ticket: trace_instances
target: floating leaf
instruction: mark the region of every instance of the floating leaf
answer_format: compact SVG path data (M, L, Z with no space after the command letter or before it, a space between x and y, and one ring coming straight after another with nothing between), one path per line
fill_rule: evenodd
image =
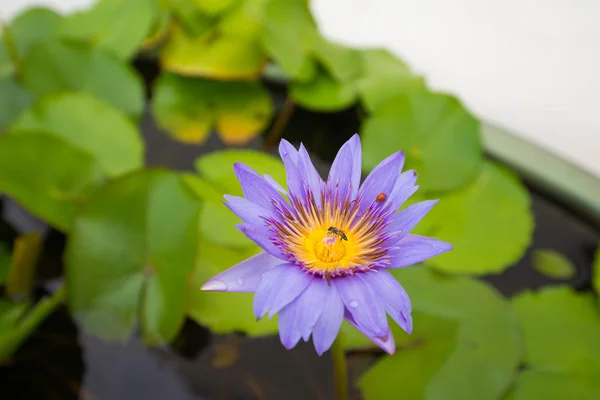
M237 80L258 77L266 64L267 59L257 40L251 37L242 37L224 34L217 26L197 37L191 37L178 25L174 25L168 40L161 52L160 59L162 67L166 70L182 75L208 77L221 80Z
M26 10L14 18L8 27L13 38L17 51L17 55L21 59L25 56L31 47L40 41L55 35L62 18L59 14L47 8L39 7L33 7ZM9 52L4 41L0 41L0 76L6 76L11 75L14 71L14 66L10 57Z
M209 153L197 159L196 168L208 184L201 185L203 192L196 191L205 202L200 218L201 222L200 227L203 236L210 242L224 246L246 249L251 248L256 249L256 245L235 227L242 221L223 204L224 195L243 196L240 184L234 172L233 163L242 162L261 174L268 174L284 187L286 180L285 169L282 162L269 154L251 150L232 149Z
M499 273L521 258L531 241L534 223L530 208L530 198L527 190L521 182L504 168L487 161L478 177L468 186L443 196L440 201L425 218L424 224L429 227L428 234L453 245L453 250L429 260L428 264L437 269L453 273L467 273L481 275L491 273Z
M375 167L379 161L394 152L401 150L406 153L407 167L418 171L420 185L424 190L439 191L452 190L464 185L475 176L481 167L483 161L479 128L479 123L454 97L430 92L415 92L398 95L379 106L363 124L362 133L364 152L364 167L369 170Z
M565 285L545 288L536 293L529 291L522 293L513 299L513 304L522 326L524 335L527 369L519 375L511 394L514 400L523 400L533 398L556 399L596 399L600 394L600 348L597 341L600 336L600 321L595 297L590 293L579 293L570 287Z
M374 111L387 100L401 93L421 90L425 90L425 82L422 77L414 75L406 64L401 60L386 50L380 49L365 49L360 51L361 60L363 71L362 77L358 80L357 85L365 107L370 111Z
M273 111L273 105L269 93L259 82L221 82L197 78L189 78L181 77L171 74L164 74L157 80L152 103L152 110L159 126L166 130L174 137L186 143L203 143L212 128L216 127L219 135L226 144L240 144L245 143L265 129L271 119Z
M574 266L569 259L562 254L556 251L548 249L536 249L533 253L533 267L542 274L555 279L570 279L574 276L576 271Z
M320 70L309 82L293 82L289 84L290 97L299 105L307 109L315 111L326 111L330 112L342 110L348 108L356 101L357 95L356 87L354 85L345 83L336 80L325 71Z
M21 112L30 107L34 100L33 95L14 80L9 78L0 78L0 132L4 131Z
M314 69L308 66L314 63L311 56L313 40L318 33L316 25L305 0L267 0L264 13L264 30L262 38L262 44L268 53L288 76L288 77L297 81L305 81L311 78Z
M127 59L133 56L141 43L146 37L151 28L157 14L158 9L156 0L100 0L89 9L74 14L66 18L60 26L60 36L86 41L91 44L100 46L121 59Z
M30 132L26 134L16 133L0 135L0 192L11 197L33 214L62 231L67 231L74 216L77 204L94 188L103 182L105 176L101 168L91 155L71 145L54 135L37 132Z
M122 64L115 58L101 49L92 47L86 44L54 39L50 39L34 45L22 62L22 79L25 86L33 93L40 96L63 91L82 91L93 95L111 104L115 107L132 116L139 117L143 111L144 103L144 92L141 79L129 65Z
M512 382L521 358L519 332L516 321L508 303L488 285L480 281L462 277L442 277L423 267L410 267L392 271L410 295L415 313L414 323L415 331L410 337L396 328L394 332L398 348L394 356L385 356L359 380L359 384L367 399L396 399L401 392L405 398L482 399L499 398Z
M66 253L66 277L71 310L80 320L86 331L106 339L125 340L131 335L138 320L145 343L156 344L171 340L178 332L185 316L188 293L186 289L189 275L193 268L197 251L197 232L199 204L177 174L162 170L150 169L135 172L119 178L97 190L92 198L80 210L73 226Z
M199 323L208 327L217 334L223 334L235 331L242 331L253 336L272 334L277 333L277 318L270 319L264 318L257 322L252 309L252 303L253 293L234 293L206 292L198 290L202 285L215 275L233 266L258 252L258 249L253 249L252 253L247 251L242 252L203 241L200 246L199 258L191 280L190 316Z
M342 82L350 82L357 78L363 71L363 60L359 51L327 40L320 36L316 36L313 40L312 48L314 49L315 57L331 75L336 80Z
M15 121L10 130L19 134L26 134L30 132L43 131L57 135L76 147L87 152L95 158L107 174L113 176L119 175L142 166L144 146L139 132L134 124L110 105L84 93L62 93L43 97L37 102L34 107L24 113Z

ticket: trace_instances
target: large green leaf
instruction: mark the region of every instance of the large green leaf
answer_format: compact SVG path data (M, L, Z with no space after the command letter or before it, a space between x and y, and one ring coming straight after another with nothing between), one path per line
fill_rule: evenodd
M533 267L542 274L555 279L571 279L576 273L575 267L569 259L564 255L556 251L549 249L536 249L533 253Z
M92 189L101 184L105 176L100 166L92 156L54 135L41 132L30 132L26 134L14 133L0 135L0 192L11 197L35 215L62 231L67 231L74 216L76 207Z
M273 113L273 103L267 90L258 82L221 82L198 78L189 78L181 77L171 74L164 74L158 80L155 87L152 103L152 110L158 124L175 138L187 143L201 143L206 139L212 128L216 127L218 134L225 143L232 144L243 144L264 130L269 123Z
M305 81L311 78L313 69L307 66L314 63L311 54L314 37L318 34L316 25L305 0L268 0L265 7L264 28L262 39L262 44L268 53L288 76L297 81Z
M144 103L144 91L141 78L137 75L131 66L119 62L116 58L99 48L92 47L87 44L55 39L48 39L33 46L23 60L22 69L22 79L25 86L33 93L40 96L52 93L72 90L86 92L110 103L117 108L134 117L139 117L143 111Z
M441 191L454 189L464 185L473 178L481 167L483 159L482 154L479 122L454 97L430 92L420 91L397 95L376 108L370 117L364 121L361 131L363 140L365 169L371 170L383 159L392 153L401 150L406 153L407 167L415 170L420 174L419 183L424 190Z
M34 100L33 95L21 85L11 78L0 78L0 132L4 131L21 112L30 107Z
M256 249L256 245L241 232L235 226L240 223L240 219L223 204L223 195L243 196L240 184L234 172L233 163L241 162L252 168L260 174L268 174L280 184L285 187L285 169L282 162L269 154L251 150L232 149L209 153L198 158L196 162L196 168L206 181L204 185L198 184L197 195L205 201L201 215L201 233L210 242L224 246L246 249L251 248Z
M106 339L127 340L138 321L145 343L155 344L171 340L178 332L185 316L189 273L193 270L197 252L197 238L199 204L177 174L159 169L147 169L123 176L100 188L81 209L74 223L66 254L68 297L71 309L86 331Z
M363 70L361 78L357 82L358 89L362 98L362 102L369 111L374 111L387 100L401 93L426 89L424 78L413 74L407 65L398 58L386 50L380 49L365 49L360 51L361 61Z
M38 42L56 34L59 25L62 18L59 14L47 8L39 7L32 7L17 16L13 19L8 27L17 50L17 56L21 59L26 55L30 48ZM0 76L7 76L12 74L15 70L14 66L10 57L9 52L4 41L0 41Z
M260 335L273 334L277 332L277 318L270 319L264 318L258 322L252 311L253 293L206 292L198 290L202 285L215 275L233 266L260 251L256 249L240 251L216 245L205 240L201 243L199 257L193 275L189 315L200 324L208 326L213 332L221 334L237 331L242 331L250 335Z
M336 80L340 82L351 82L359 77L363 72L363 58L360 52L356 50L327 40L320 36L315 36L312 45L315 57L331 75Z
M99 0L90 9L76 13L66 18L61 25L59 32L61 36L86 41L93 45L97 45L109 51L121 59L127 59L132 57L149 32L157 15L158 7L157 0Z
M315 76L308 82L292 82L289 86L291 99L304 108L315 111L330 112L342 110L347 108L354 104L357 98L357 90L355 85L337 80L324 70L319 69Z
M41 98L34 107L20 115L11 127L10 131L21 134L43 130L56 135L78 148L87 152L95 158L103 169L108 175L115 176L143 166L144 146L141 135L134 124L110 105L84 93L62 93L55 95L51 95Z
M552 399L597 399L600 395L600 348L598 340L600 336L600 323L596 301L592 293L578 293L570 287L565 285L545 288L536 293L529 291L524 292L513 299L513 304L523 329L526 353L526 370L520 374L509 398L517 400L525 400L535 398Z
M410 267L392 271L410 295L415 313L414 323L415 331L411 336L401 333L399 328L394 329L398 350L394 356L385 356L359 380L359 384L367 399L397 399L400 393L407 398L446 399L490 399L497 398L506 391L513 379L521 357L519 333L515 318L508 303L488 285L480 281L461 277L443 277L424 267ZM424 317L421 313L427 314L431 317Z
M453 273L468 273L480 275L491 273L499 273L521 258L531 241L534 224L533 216L530 209L530 198L527 190L517 178L502 167L487 161L478 177L468 186L441 197L440 201L424 219L421 224L429 229L425 232L418 229L414 232L427 234L452 244L453 250L428 260L428 264L440 270Z

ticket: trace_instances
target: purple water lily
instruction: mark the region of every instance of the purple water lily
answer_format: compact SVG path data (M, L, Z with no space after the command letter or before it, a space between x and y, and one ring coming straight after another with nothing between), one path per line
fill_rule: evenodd
M438 200L417 203L397 212L399 208L417 189L415 171L402 172L404 157L402 152L394 153L378 165L360 186L362 154L360 140L356 133L338 152L326 183L321 179L302 144L298 151L288 142L282 139L279 150L286 169L288 192L267 175L262 177L245 165L237 163L234 167L245 197L225 196L227 206L244 221L237 227L261 247L264 251L215 276L202 286L201 290L243 292L255 292L253 307L256 317L261 318L268 313L269 319L277 313L281 343L290 350L302 339L306 341L312 336L316 351L320 355L330 348L338 333L344 318L386 352L394 354L395 343L388 324L387 314L403 329L410 334L412 330L411 303L406 291L387 270L415 264L452 249L451 245L431 238L408 234Z

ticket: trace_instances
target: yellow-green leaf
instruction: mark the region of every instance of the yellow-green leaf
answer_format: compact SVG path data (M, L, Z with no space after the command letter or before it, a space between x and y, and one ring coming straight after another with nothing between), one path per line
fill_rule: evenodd
M562 254L556 251L549 249L537 249L533 251L533 267L542 274L555 279L569 279L573 277L576 271L574 266L571 261Z

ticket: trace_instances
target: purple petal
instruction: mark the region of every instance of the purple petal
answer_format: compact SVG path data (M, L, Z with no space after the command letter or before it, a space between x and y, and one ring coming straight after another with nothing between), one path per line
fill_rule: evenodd
M358 325L371 336L381 336L385 334L389 328L385 311L385 305L380 299L377 293L361 278L360 275L347 276L334 279L332 283L336 286L347 310L351 313Z
M264 174L263 176L266 182L270 184L274 189L283 194L287 195L287 191L276 181L269 175L268 174Z
M327 299L330 288L323 279L314 279L307 289L294 301L296 309L296 324L303 338L308 339L323 310L323 306Z
M395 237L399 239L407 235L433 207L440 200L427 200L412 205L401 211L393 216L393 220L388 229Z
M417 179L417 175L415 171L410 170L401 174L397 180L392 190L388 199L388 202L394 210L398 210L403 203L411 196L416 192L418 188L415 184Z
M239 162L234 165L234 170L240 182L244 195L247 199L268 210L276 213L276 209L272 202L276 201L281 203L285 202L278 191L274 188L262 177L245 165Z
M316 351L319 356L329 349L333 343L339 332L343 321L344 311L344 306L338 291L334 285L328 287L326 300L323 304L322 312L315 325L312 333L313 341Z
M298 166L298 152L286 139L282 139L279 146L279 152L286 170L286 178L289 192L297 198L303 198L304 190L303 191L304 184Z
M315 199L316 204L320 206L321 200L321 192L323 184L323 180L314 166L307 151L301 143L300 147L299 154L298 166L308 183L308 185Z
M378 195L381 193L385 194L387 199L391 198L392 190L396 187L396 183L401 173L405 160L403 152L396 152L388 157L375 167L367 177L361 187L359 196L361 199L361 211L363 211L376 201ZM382 206L386 204L387 200L381 203Z
M276 258L265 252L261 252L216 275L206 282L200 290L209 291L255 292L260 283L262 275L283 263L280 259Z
M385 335L377 337L373 336L369 336L356 322L353 317L350 313L346 311L345 316L346 320L358 330L366 336L387 353L391 355L395 354L395 342L394 337L389 329Z
M284 347L289 350L293 348L299 341L301 337L301 333L297 327L297 302L292 302L283 308L278 315L278 323L280 339Z
M228 195L224 195L226 202L223 203L237 216L247 223L258 226L265 226L265 220L261 217L273 217L273 213L265 208L245 198Z
M360 140L357 133L341 147L336 156L331 167L327 183L333 193L337 189L339 201L343 202L346 198L355 197L358 192L360 182L362 155L360 148Z
M282 264L262 275L261 281L256 291L253 304L255 316L260 319L269 311L269 319L284 307L297 298L308 286L315 278L311 275L309 275L293 264Z
M271 237L274 234L266 227L248 223L241 223L235 226L238 229L246 235L249 239L253 241L257 244L264 250L273 256L285 261L289 259L281 251L281 249L272 242Z
M396 248L387 253L391 259L390 268L400 268L416 264L450 250L453 248L451 244L434 239L422 236L409 234L398 243Z
M388 272L383 269L378 271L372 271L362 274L362 278L368 283L381 298L384 302L386 311L399 326L410 334L412 329L412 319L410 315L412 308L410 298L404 289L396 279Z

